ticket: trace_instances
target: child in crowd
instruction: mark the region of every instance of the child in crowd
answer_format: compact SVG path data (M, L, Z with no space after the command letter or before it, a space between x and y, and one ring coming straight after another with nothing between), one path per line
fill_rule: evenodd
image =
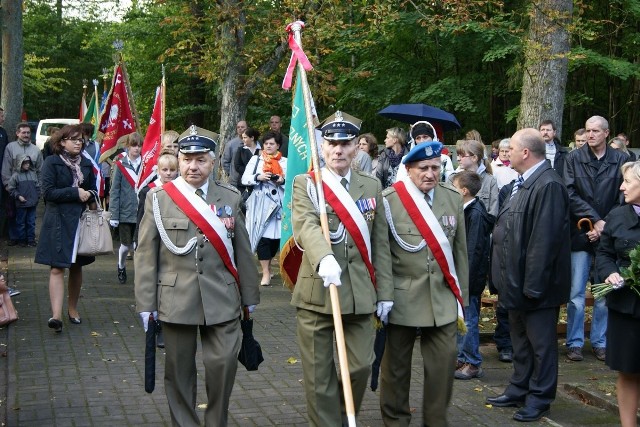
M483 203L476 196L482 185L482 180L477 173L470 171L461 171L453 176L453 184L463 196L466 235L469 264L469 306L465 308L465 321L468 333L464 336L458 335L458 363L454 378L465 380L482 377L484 373L481 367L482 359L479 349L479 320L481 295L485 287L488 273L490 244L490 237L495 219L492 215L489 215Z
M118 227L121 244L118 253L118 262L117 271L119 283L123 284L127 282L126 261L129 250L133 251L133 237L137 222L137 216L138 200L135 189L141 166L141 157L142 137L137 133L129 134L125 144L127 154L119 158L115 163L115 170L110 191L110 211L112 215L110 223L113 228Z
M16 231L15 235L21 246L25 246L36 247L35 231L36 223L36 209L40 196L40 186L36 172L33 168L31 158L26 155L18 156L18 161L21 166L11 177L8 183L8 192L15 201L16 209Z

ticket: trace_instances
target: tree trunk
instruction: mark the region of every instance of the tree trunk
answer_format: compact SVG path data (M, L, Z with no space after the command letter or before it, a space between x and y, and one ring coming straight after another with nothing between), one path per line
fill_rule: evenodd
M562 134L562 122L568 67L567 55L570 48L569 34L566 27L570 21L573 5L571 0L540 0L532 3L532 8L529 32L525 40L524 47L525 62L524 67L522 92L518 122L518 128L532 127L537 129L542 120L551 120L555 123L558 136Z
M5 114L5 125L10 141L15 140L15 126L20 122L23 106L23 71L24 65L22 19L22 1L14 0L3 0L0 2L2 10L2 83L0 104L4 106Z

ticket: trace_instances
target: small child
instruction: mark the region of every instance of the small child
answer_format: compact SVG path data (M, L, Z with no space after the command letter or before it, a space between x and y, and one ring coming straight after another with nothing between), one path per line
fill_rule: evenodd
M468 333L464 336L458 335L458 367L455 372L455 378L465 380L482 377L484 373L481 367L482 359L479 349L479 326L480 300L486 283L489 265L490 237L495 219L492 215L489 215L484 205L476 196L482 185L482 180L477 173L470 171L462 171L453 176L453 184L463 196L466 234L469 265L469 306L465 308L465 321Z
M127 136L126 144L127 154L115 162L115 170L110 190L110 202L109 209L112 215L110 222L111 226L119 228L120 245L118 256L117 272L119 283L123 284L127 282L126 261L129 251L133 252L133 237L137 222L137 216L138 200L135 189L141 168L141 157L142 137L137 132Z
M8 183L8 193L15 199L16 207L15 235L21 246L25 246L36 247L35 229L36 225L36 209L40 196L40 186L36 172L33 170L31 158L26 155L20 155L17 160L21 166L11 177Z

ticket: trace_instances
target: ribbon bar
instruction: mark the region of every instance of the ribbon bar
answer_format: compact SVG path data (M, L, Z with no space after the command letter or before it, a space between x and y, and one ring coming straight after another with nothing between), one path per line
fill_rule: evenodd
M299 60L303 67L307 72L313 68L302 48L295 39L293 27L298 25L300 29L304 28L304 22L300 21L296 21L287 25L286 30L288 34L288 43L292 53L288 67L281 87L286 90L290 89L292 85L293 71Z

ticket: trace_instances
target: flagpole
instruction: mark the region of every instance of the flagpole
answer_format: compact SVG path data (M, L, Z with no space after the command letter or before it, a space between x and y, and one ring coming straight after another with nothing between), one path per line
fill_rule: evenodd
M128 74L125 63L122 56L122 54L120 51L119 59L120 59L119 63L121 66L125 87L129 100L129 104L133 117L135 125L136 130L140 129L140 125L139 118L135 105L133 95L131 89L130 82Z
M165 130L165 113L166 99L165 95L166 89L165 72L165 68L163 63L162 68L161 93L160 92L161 99L161 113L160 111L161 117L160 130L161 146L162 144L162 140Z
M338 353L346 413L349 427L356 427L355 413L348 361L343 328L338 290L336 285L332 283L329 287L332 309L336 342ZM322 179L318 154L318 150L313 122L311 100L308 88L306 72L302 64L298 61L297 70L301 79L305 107L308 137L310 142L312 164L315 176L316 191L317 193L321 228L324 236L328 243L331 244L325 200L322 184ZM302 48L301 35L302 26L299 22L295 22L291 26L296 43Z

